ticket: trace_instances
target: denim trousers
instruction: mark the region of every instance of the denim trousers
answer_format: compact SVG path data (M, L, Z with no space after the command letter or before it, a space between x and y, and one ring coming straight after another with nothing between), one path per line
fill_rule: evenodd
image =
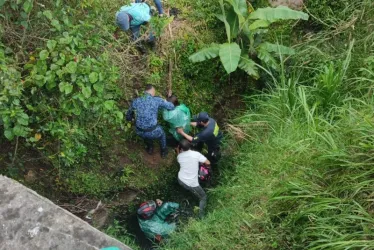
M141 25L136 25L138 26L131 26L130 29L132 33L132 37L133 41L135 41L140 37L140 33ZM151 31L149 35L148 41L151 42L155 41L155 38Z
M138 129L136 129L136 133L145 140L145 142L149 148L153 146L153 140L159 140L160 142L161 151L162 150L166 150L166 136L164 131L161 126L158 125L157 128L152 131L146 132L141 131Z
M207 196L204 190L203 189L200 185L196 187L191 187L182 182L178 177L178 183L184 188L189 191L193 193L195 197L197 197L199 200L199 216L200 218L204 216L204 211L206 206L207 200Z

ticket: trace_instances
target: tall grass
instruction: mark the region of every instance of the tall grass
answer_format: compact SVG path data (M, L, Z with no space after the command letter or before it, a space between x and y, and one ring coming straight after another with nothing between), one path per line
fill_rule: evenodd
M374 99L372 89L374 77L373 49L365 45L374 43L374 33L366 24L374 22L371 3L362 1L361 9L353 10L358 14L355 30L344 31L339 35L346 40L327 39L324 45L312 50L307 49L316 44L320 44L317 36L311 42L300 45L301 56L307 53L313 67L296 65L285 70L280 77L272 77L271 88L268 92L249 98L249 109L235 121L235 126L247 136L243 143L231 143L236 147L232 151L233 157L226 157L220 166L222 174L220 186L209 191L209 212L206 218L200 221L191 220L181 232L176 233L165 247L167 249L374 249ZM306 58L295 58L296 64ZM326 33L320 34L320 39L326 38Z

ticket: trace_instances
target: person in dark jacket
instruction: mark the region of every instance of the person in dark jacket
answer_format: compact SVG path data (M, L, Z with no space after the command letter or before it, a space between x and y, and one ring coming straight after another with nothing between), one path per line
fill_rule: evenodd
M167 110L173 110L175 106L171 103L159 97L155 97L155 88L150 84L146 86L144 95L134 100L131 105L127 112L126 117L126 121L132 121L135 115L136 133L145 140L146 145L146 149L149 154L153 154L153 140L160 140L161 155L164 159L167 155L166 138L165 132L162 127L158 123L157 117L159 109L163 108Z
M201 151L204 144L206 144L208 148L208 153L207 157L213 165L219 160L220 156L220 147L223 136L217 123L214 119L209 117L209 116L206 112L202 112L192 119L191 126L197 127L202 129L195 137L193 137L187 134L182 128L178 128L177 130L182 136L193 144L197 150Z

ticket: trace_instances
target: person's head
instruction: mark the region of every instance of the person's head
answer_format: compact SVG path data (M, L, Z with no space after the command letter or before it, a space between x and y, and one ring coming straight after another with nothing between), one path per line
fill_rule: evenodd
M156 91L153 85L151 84L147 84L145 88L145 92L150 94L151 96L155 96L155 93Z
M178 98L174 95L172 95L166 99L168 100L166 101L173 103L174 106L178 106L179 104Z
M120 11L117 17L117 19L116 21L118 26L124 31L125 31L129 30L130 26L130 18L127 12L122 11L121 13Z
M210 118L207 112L200 112L195 118L194 120L199 124L204 125L202 126L206 126L208 123Z
M179 149L183 151L187 151L190 150L191 146L191 144L188 140L184 139L182 139L179 143Z

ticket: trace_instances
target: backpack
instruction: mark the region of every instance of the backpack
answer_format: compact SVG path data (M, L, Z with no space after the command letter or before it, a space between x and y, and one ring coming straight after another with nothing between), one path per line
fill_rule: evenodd
M137 211L138 216L143 219L147 220L151 218L154 214L157 208L155 201L150 200L152 201L147 201L142 203Z
M206 166L205 164L201 163L199 165L199 169L198 174L199 182L206 182L210 180L211 178L211 168Z

